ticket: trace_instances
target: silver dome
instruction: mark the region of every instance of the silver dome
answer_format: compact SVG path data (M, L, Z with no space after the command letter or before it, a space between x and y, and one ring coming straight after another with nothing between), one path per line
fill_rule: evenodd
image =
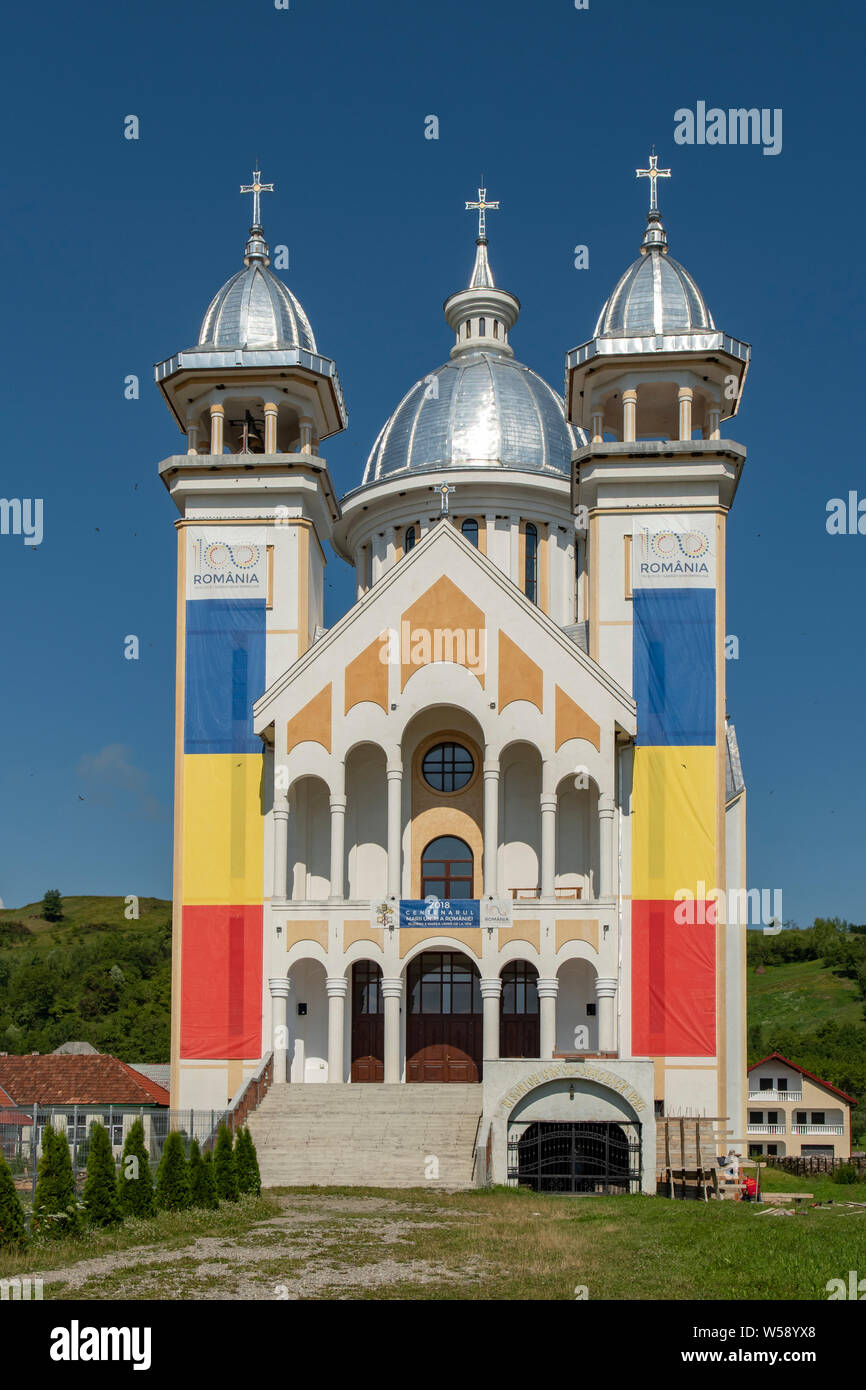
M563 401L545 381L529 368L498 352L463 352L416 383L405 396L380 433L367 462L363 483L369 484L402 472L473 466L511 468L569 476L572 450L586 440L583 430L574 430L566 421Z
M682 265L657 246L642 254L625 272L601 311L595 330L595 337L633 337L683 332L712 330L715 326L710 312L696 283Z
M230 278L213 299L203 319L197 344L198 348L213 349L301 348L316 353L317 349L313 331L303 308L289 289L257 257Z

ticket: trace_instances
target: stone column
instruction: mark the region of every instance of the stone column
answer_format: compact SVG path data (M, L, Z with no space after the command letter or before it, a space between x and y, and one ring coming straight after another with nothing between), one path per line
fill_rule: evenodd
M299 441L300 451L308 453L313 452L313 430L314 422L311 417L303 416L299 418Z
M679 440L690 440L692 435L692 412L693 392L691 387L681 386L678 391L679 427Z
M539 979L537 983L537 991L539 1002L540 1024L540 1056L544 1061L552 1058L556 1043L556 1002L558 991L558 979Z
M289 896L288 889L288 832L290 811L288 796L284 791L275 791L274 797L273 814L274 827L273 898L274 902L285 902Z
M362 597L365 591L366 577L366 546L359 546L355 553L356 595L356 601Z
M345 1000L348 989L348 980L344 977L327 977L326 986L328 1002L328 1081L332 1083L342 1083L344 1063L344 1020Z
M712 440L718 440L720 437L720 426L721 410L717 407L712 407L708 412L708 437Z
M210 446L210 453L214 455L222 455L224 447L224 408L222 404L215 403L210 406L211 435Z
M288 1011L293 982L287 977L273 977L268 980L272 1001L272 1048L274 1056L273 1077L275 1083L286 1083L289 1079L287 1071L289 1032L289 1020Z
M497 978L481 978L480 985L483 1002L483 1041L482 1056L484 1061L499 1059L501 979Z
M195 423L189 423L186 430L188 445L187 451L189 455L197 455L197 445L199 429L199 425L196 421Z
M636 415L637 393L636 389L624 390L622 395L623 405L623 442L634 442L636 438Z
M520 551L520 517L511 515L509 519L509 576L514 583L520 587L519 557Z
M402 829L402 762L389 761L386 767L387 791L387 851L388 873L387 885L388 895L397 899L401 898L402 884L402 856L401 851Z
M330 821L331 835L330 858L330 900L337 902L344 901L345 895L344 859L346 797L330 795Z
M390 524L386 529L385 536L385 568L390 569L396 562L396 527Z
M608 795L599 794L598 801L599 843L599 897L612 897L616 893L614 866L614 825L616 810L614 798Z
M555 899L556 819L557 813L557 793L543 793L540 798L541 810L541 897L548 899Z
M500 766L498 759L487 759L483 765L483 891L485 895L498 896L498 842L499 834L498 825Z
M495 513L484 513L486 556L493 563L497 563L495 556L496 543L495 534Z
M602 409L593 409L591 416L591 443L599 443L603 442L603 423L604 413Z
M264 409L265 430L264 449L266 454L275 454L277 450L277 430L278 408L277 404L273 402L264 402Z
M403 983L401 978L383 978L381 984L384 1007L384 1083L395 1084L400 1083L400 1008L403 991Z
M617 989L617 979L597 977L596 982L596 992L598 1027L598 1048L600 1052L617 1052L616 1027L616 1012L615 1008Z
M381 578L385 571L386 544L384 534L375 533L371 539L372 555L372 573L371 578L373 586Z

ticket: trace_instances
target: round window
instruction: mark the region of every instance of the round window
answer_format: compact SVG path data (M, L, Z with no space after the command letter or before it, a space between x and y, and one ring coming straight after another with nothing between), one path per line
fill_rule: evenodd
M428 785L440 792L453 792L461 789L467 785L471 779L474 771L474 761L469 751L460 745L452 743L443 743L434 746L425 754L422 765L423 776Z

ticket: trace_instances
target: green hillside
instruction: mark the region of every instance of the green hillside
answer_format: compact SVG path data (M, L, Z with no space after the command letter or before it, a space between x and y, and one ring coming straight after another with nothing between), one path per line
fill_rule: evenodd
M751 964L748 973L748 1019L750 1027L759 1026L807 1034L828 1020L843 1024L862 1024L864 1020L864 1004L856 981L836 974L819 959L763 967L766 973L760 975Z
M41 903L0 911L0 1051L21 1054L33 1051L49 1052L68 1040L83 1040L126 1061L164 1062L169 1060L170 1008L171 904L160 899L140 898L138 920L126 920L126 899L114 897L62 898L63 920L53 923L43 920Z

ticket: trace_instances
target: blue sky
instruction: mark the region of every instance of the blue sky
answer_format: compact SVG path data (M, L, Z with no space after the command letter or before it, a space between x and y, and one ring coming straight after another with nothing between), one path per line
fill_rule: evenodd
M728 692L749 788L749 884L784 890L784 915L806 925L816 913L864 921L863 590L866 536L828 536L827 499L865 490L862 437L863 360L862 7L734 0L719 8L600 0L577 12L572 1L446 0L424 7L393 0L292 0L287 11L266 0L151 0L144 6L50 4L16 8L5 24L2 368L5 401L0 496L44 499L44 542L37 549L0 535L4 659L0 693L3 806L0 894L8 907L38 898L49 885L68 893L170 895L175 562L173 510L155 466L181 439L152 382L152 364L193 342L209 298L240 264L250 205L238 192L256 157L277 191L263 201L267 238L290 247L288 282L309 313L321 351L337 360L350 414L349 429L324 448L339 493L357 484L376 432L411 382L446 359L452 338L440 312L444 297L464 284L472 263L474 222L462 209L483 175L502 208L488 220L496 282L519 295L524 309L512 337L517 355L561 390L566 350L590 337L599 307L639 246L648 188L633 177L654 143L673 176L660 190L671 251L697 278L719 326L754 345L746 396L731 432L750 456L729 525L727 629L740 639L740 660L728 663ZM782 153L765 157L759 147L674 145L675 110L707 106L783 109ZM349 569L335 559L328 574L328 623L352 601ZM123 659L125 635L139 635L141 660ZM590 269L574 270L574 245L590 247ZM124 377L140 376L140 400L124 400ZM126 115L139 116L140 140L122 138ZM428 114L440 118L439 141L423 138Z

